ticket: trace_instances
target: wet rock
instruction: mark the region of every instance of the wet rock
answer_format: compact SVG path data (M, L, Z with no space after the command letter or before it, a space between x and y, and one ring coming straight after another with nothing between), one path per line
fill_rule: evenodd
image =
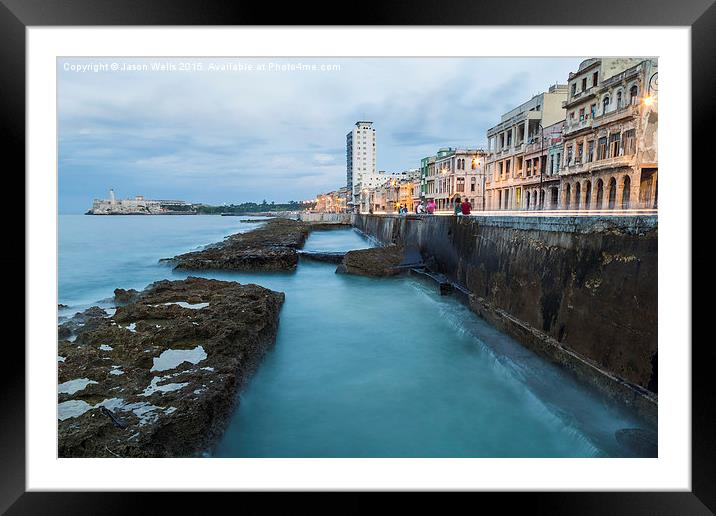
M228 418L235 405L237 391L251 375L263 355L275 340L278 318L284 295L255 285L190 277L181 281L159 281L139 293L136 300L118 308L113 316L85 317L85 324L77 328L77 339L73 342L61 340L58 347L59 382L62 388L58 395L59 457L196 457L209 448L223 432ZM95 309L89 315L99 314Z
M350 251L346 253L341 264L337 267L336 272L341 273L352 274L375 277L391 276L398 274L403 271L398 266L403 262L404 254L404 249L400 246L392 245L390 246Z
M254 271L294 271L298 262L297 250L302 247L311 230L327 228L323 226L337 227L345 225L312 223L280 218L268 220L264 225L250 232L231 235L225 241L210 246L202 250L179 255L167 261L174 263L175 269L194 270L204 270L208 269Z
M118 288L114 290L114 300L117 305L121 305L133 302L137 299L139 295L138 291L134 289L130 289L126 290L124 289Z
M100 320L104 319L108 314L104 309L94 306L82 312L79 312L58 326L58 338L74 340L74 337L77 337L81 330L90 330L98 325Z
M247 233L241 233L230 236L223 242L212 245L203 250L179 255L172 260L176 269L195 270L211 269L253 271L289 271L295 269L298 261L297 250L303 245L309 233L308 225L288 219L271 219L263 226Z
M637 428L627 428L618 430L615 434L616 441L630 452L639 457L658 457L658 434L654 431Z

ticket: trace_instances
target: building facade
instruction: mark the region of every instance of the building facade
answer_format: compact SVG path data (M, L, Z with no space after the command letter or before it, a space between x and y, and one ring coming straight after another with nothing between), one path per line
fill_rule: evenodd
M376 174L376 132L370 121L357 121L355 126L346 136L347 188L351 194L350 205L358 205L363 181L365 176L371 176Z
M567 99L567 85L557 84L501 116L500 123L487 130L488 150L485 185L487 210L517 210L526 209L530 206L545 209L557 206L558 197L552 205L552 196L547 193L559 188L559 177L547 176L547 159L551 143L561 129L560 124L564 122L565 110L562 104Z
M348 196L348 188L344 187L338 190L322 194L317 195L315 207L313 211L321 213L342 213L346 212Z
M434 199L437 211L452 211L455 198L467 198L472 205L474 210L484 210L484 189L486 152L481 149L469 149L441 148L435 156L423 159L421 163L421 175L424 168L426 174L421 180L424 184L424 199Z
M578 70L569 75L569 98L565 101L566 117L564 133L563 166L561 170L561 208L573 210L589 209L593 210L643 208L657 208L657 112L656 81L658 69L656 59L632 58L596 58L583 61Z

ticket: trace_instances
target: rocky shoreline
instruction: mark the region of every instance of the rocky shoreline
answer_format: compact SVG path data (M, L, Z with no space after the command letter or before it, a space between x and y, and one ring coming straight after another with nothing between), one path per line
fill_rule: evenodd
M58 367L58 428L60 457L195 457L208 450L223 432L230 414L234 410L238 391L250 376L269 347L274 343L284 294L255 285L190 277L180 281L163 280L150 285L142 292L117 290L117 309L108 313L96 306L76 315L59 326Z
M316 230L344 228L349 225L334 223L315 223L298 221L290 219L270 219L265 225L247 233L240 233L229 236L224 241L208 247L202 250L178 255L173 258L164 260L175 265L176 270L222 270L255 272L292 271L296 269L298 261L298 250L302 248L310 232Z

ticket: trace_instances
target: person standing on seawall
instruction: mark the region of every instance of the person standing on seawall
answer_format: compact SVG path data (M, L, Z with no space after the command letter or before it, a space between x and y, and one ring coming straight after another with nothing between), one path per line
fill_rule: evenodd
M470 215L471 213L471 208L472 208L471 204L467 198L465 198L461 205L461 211L462 215Z
M461 201L460 197L456 197L454 203L454 215L457 216L461 214L462 212L461 205Z
M436 205L434 201L435 200L431 198L428 202L426 209L426 210L429 215L433 215L435 211L436 207Z

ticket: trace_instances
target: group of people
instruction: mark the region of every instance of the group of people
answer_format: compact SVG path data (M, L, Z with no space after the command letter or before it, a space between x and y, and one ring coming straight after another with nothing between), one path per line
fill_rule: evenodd
M454 202L454 215L470 215L472 206L467 198L461 201L461 200L458 196ZM437 207L434 199L429 199L426 205L421 201L415 206L415 214L427 214L431 215L435 213ZM407 207L401 204L398 212L402 214L408 212Z

